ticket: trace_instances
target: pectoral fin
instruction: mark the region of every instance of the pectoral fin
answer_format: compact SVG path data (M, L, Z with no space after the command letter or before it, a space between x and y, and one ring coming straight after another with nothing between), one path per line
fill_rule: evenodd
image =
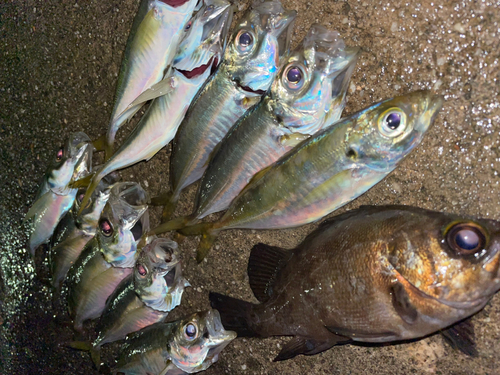
M475 340L474 327L470 319L467 319L452 326L446 329L440 331L446 342L455 349L459 350L463 353L469 356L474 357L478 356Z
M393 306L395 310L405 322L409 324L413 324L417 320L418 316L418 312L415 306L411 303L410 298L404 286L399 282L398 282L393 285L391 289L392 299Z
M295 133L293 133L291 134L284 135L280 137L280 142L283 146L293 148L299 144L303 141L311 137L310 136L309 134Z
M311 338L295 337L286 344L278 355L273 361L275 362L293 358L294 357L301 354L306 355L312 355L317 354L329 349L335 345L341 343L347 343L351 341L350 339L340 336L332 335L331 339L324 341L318 341Z
M172 77L168 77L159 82L152 86L148 89L141 93L118 117L122 116L122 114L134 107L142 104L148 101L167 94L169 92L175 87L175 81Z

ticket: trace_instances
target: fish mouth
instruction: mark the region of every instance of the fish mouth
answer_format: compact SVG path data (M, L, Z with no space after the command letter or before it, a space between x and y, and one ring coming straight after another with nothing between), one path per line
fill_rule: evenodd
M214 57L212 57L208 62L207 64L204 64L193 69L189 71L187 70L183 70L177 69L177 71L184 75L186 78L191 79L201 75L210 67L214 68L217 67L217 63L218 59Z
M235 80L236 85L242 90L246 92L247 92L261 96L263 96L266 92L266 90L253 90L251 87L242 85L239 80Z
M190 1L191 0L160 0L160 2L175 8L178 7L179 7Z

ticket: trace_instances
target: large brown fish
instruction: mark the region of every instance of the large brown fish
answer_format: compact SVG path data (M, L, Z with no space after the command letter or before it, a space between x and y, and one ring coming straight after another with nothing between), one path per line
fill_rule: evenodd
M212 306L220 311L224 328L237 331L238 336L255 336L262 337L285 335L294 337L283 349L275 360L289 359L299 354L317 354L337 344L355 341L378 343L420 338L450 326L478 312L500 288L500 221L466 218L456 215L403 206L367 206L345 213L323 223L296 248L290 251L262 244L256 245L252 250L248 267L249 281L255 295L262 304L253 304L217 294L210 294Z

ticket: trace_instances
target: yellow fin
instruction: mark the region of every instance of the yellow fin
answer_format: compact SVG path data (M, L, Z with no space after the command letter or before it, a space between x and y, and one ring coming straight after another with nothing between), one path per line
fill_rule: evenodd
M295 147L302 142L307 139L311 137L309 134L296 133L292 133L290 134L284 135L280 137L280 143L285 146L287 147L291 147L291 148Z

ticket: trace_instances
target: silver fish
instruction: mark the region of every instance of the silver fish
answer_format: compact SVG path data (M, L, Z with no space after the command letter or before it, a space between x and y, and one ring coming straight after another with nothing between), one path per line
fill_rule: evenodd
M418 91L377 103L338 122L333 126L303 142L271 166L257 174L245 188L233 201L230 207L220 219L213 223L205 223L182 229L181 234L204 234L197 260L202 260L219 231L232 228L267 229L289 228L313 222L320 219L359 196L379 182L395 169L400 161L420 144L427 130L433 123L443 103L443 98L428 91Z
M212 151L238 119L260 102L262 96L268 91L278 71L279 57L289 52L290 35L297 12L284 9L278 0L266 2L255 1L252 7L248 10L234 30L232 36L217 72L201 91L191 106L174 139L170 167L171 194L166 195L169 199L166 211L169 217L174 209L182 189L202 177ZM280 47L280 39L284 39L282 45Z
M129 107L135 99L143 92L151 87L162 79L165 71L171 63L178 45L183 34L183 30L190 18L198 0L142 0L128 39L118 81L115 98L115 102L106 138L106 160L112 155L114 140L117 131L123 123L129 119L141 108L142 104Z
M330 121L338 119L344 107L346 90L357 59L358 48L346 48L338 33L330 31L318 25L313 25L301 45L286 58L281 67L278 75L271 88L270 94L263 99L263 103L237 123L224 138L212 156L200 184L193 213L189 217L176 219L161 225L152 232L157 234L169 230L176 229L212 213L226 209L231 202L246 185L255 173L276 161L300 141L319 131Z
M37 247L49 240L62 217L69 211L73 204L78 189L70 188L70 183L85 176L90 172L93 148L90 143L90 139L84 132L77 132L70 135L64 146L59 148L43 179L38 190L34 203L26 215L25 220L33 218L32 223L32 231L29 241L29 248L33 256Z
M70 220L68 227L64 228L64 232L56 245L50 249L50 264L52 279L52 285L56 291L59 291L68 271L78 258L86 245L95 235L99 218L104 207L108 200L110 195L110 190L106 185L101 189L97 189L94 193L89 206L85 208L79 216L75 214L79 209L79 205L84 193L80 193L80 201L78 195L72 209L76 218L69 214L65 217Z
M137 183L124 182L115 184L111 190L110 196L99 219L98 230L93 240L88 243L78 260L68 273L69 289L68 301L70 313L74 321L75 329L81 331L85 320L98 318L104 310L107 299L124 279L132 275L135 262L137 258L137 244L143 232L148 230L149 222L146 203L148 199L146 192Z
M226 0L207 0L202 8L192 19L192 24L179 46L169 76L161 83L167 86L165 95L156 98L152 103L144 116L121 147L117 151L94 176L81 205L86 205L90 196L102 178L112 172L134 164L142 160L148 160L172 140L193 98L211 74L211 69L215 68L223 52L228 28L230 24L232 15L232 8ZM138 101L151 99L159 94L155 91L151 97L151 90L142 94Z
M128 280L121 285L109 299L97 329L99 333L93 344L81 342L74 342L70 344L73 348L90 351L94 363L98 366L100 362L100 348L104 344L123 339L129 334L140 330L153 324L163 321L171 310L180 304L184 288L190 285L182 276L180 261L177 243L164 238L154 239L154 240L143 248L136 263L133 280Z
M169 323L158 323L129 336L128 340L117 366L112 372L115 375L121 374L126 375L146 375L151 374L174 375L204 371L218 360L218 355L236 336L235 332L225 330L221 323L219 314L217 310L210 310L194 314L184 319Z

